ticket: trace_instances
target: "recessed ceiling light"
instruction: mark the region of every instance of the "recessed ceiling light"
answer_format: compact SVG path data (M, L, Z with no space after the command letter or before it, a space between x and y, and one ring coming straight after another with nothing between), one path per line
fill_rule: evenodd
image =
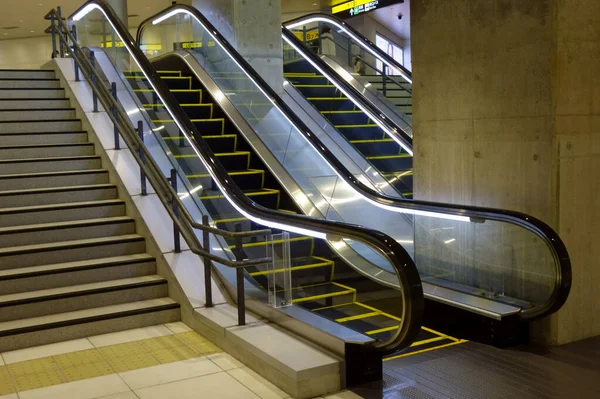
M35 31L33 30L31 30L30 33L35 33Z
M8 33L4 33L4 35L8 35Z

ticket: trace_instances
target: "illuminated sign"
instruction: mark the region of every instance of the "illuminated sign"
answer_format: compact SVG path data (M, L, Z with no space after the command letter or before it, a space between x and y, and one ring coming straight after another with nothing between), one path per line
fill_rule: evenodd
M298 39L304 42L308 42L310 41L317 40L319 37L319 31L315 29L316 30L306 31L307 32L299 31L295 31L294 34ZM306 38L304 37L304 33L306 33Z
M189 49L200 48L204 47L202 42L182 42L178 44L181 46L178 48ZM213 41L209 41L208 43L208 47L213 47L217 44Z
M391 5L399 3L403 3L403 0L354 0L332 7L332 13L342 18L348 18L362 14Z

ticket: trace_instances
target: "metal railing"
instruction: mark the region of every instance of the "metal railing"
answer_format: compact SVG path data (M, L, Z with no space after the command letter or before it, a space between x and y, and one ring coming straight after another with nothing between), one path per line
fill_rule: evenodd
M183 236L191 251L204 259L205 297L206 307L213 307L211 283L213 262L217 262L226 266L236 269L238 320L239 325L245 325L244 268L263 264L273 261L271 257L243 260L242 238L262 236L272 234L270 229L247 231L237 231L241 225L236 225L236 231L232 232L209 226L208 216L204 215L201 223L197 223L181 201L177 192L177 173L172 168L170 177L166 178L144 144L142 121L138 122L137 128L133 127L128 116L118 101L116 94L116 83L112 82L109 88L104 85L101 77L95 68L95 56L92 50L87 58L82 48L78 45L76 27L69 30L62 17L60 7L51 11L44 17L52 23L45 33L51 33L53 49L60 48L60 56L70 55L74 62L75 80L80 81L81 74L93 90L93 112L98 112L98 99L114 126L114 141L116 150L121 149L119 136L131 151L140 168L141 195L147 195L146 180L148 180L173 222L175 252L181 252L180 235ZM209 233L234 240L236 261L212 254L209 250ZM193 230L202 230L202 245Z

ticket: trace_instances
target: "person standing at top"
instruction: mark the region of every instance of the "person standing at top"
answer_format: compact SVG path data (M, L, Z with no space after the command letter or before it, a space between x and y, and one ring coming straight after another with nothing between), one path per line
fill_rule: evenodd
M333 36L331 32L331 28L325 25L321 30L321 54L333 57L337 56L336 55L336 45Z

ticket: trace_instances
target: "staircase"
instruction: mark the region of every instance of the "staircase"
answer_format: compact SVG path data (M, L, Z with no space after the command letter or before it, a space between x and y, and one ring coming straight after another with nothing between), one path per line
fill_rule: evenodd
M136 233L136 221L127 215L126 207L101 160L64 92L52 71L0 70L0 352L179 320L179 305L168 297L167 281L156 274L156 260L146 253L145 239Z

